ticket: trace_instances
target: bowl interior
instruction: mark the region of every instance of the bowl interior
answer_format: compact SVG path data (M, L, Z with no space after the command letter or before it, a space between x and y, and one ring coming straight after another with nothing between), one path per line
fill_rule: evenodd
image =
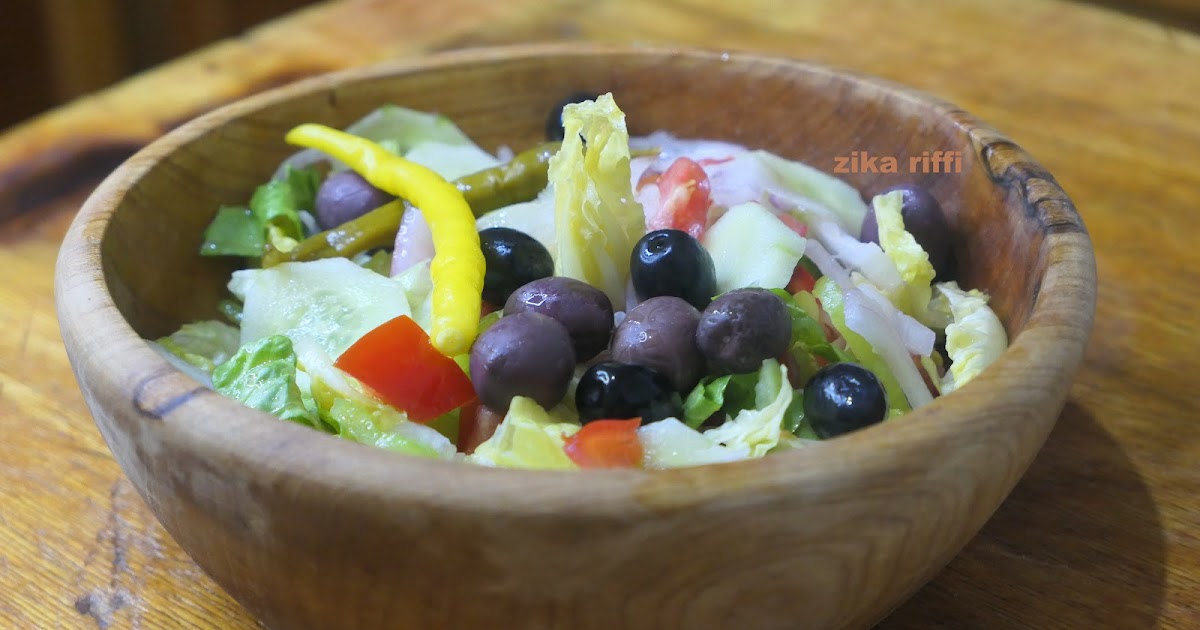
M251 193L292 150L281 139L289 128L304 121L344 126L386 102L448 115L487 151L503 145L519 149L539 141L550 105L570 92L612 92L625 113L631 134L643 134L662 128L681 136L723 139L774 152L839 175L868 196L894 183L914 182L927 186L942 203L957 234L955 247L961 284L986 290L1011 336L1022 328L1033 308L1032 287L1042 272L1039 224L1027 218L1023 200L993 183L967 131L947 106L821 68L767 61L750 64L701 56L631 56L624 58L590 55L572 59L545 57L429 67L399 72L382 70L329 81L313 91L292 90L243 108L243 115L221 120L178 148L168 160L158 161L140 178L116 210L102 243L105 276L118 308L140 335L151 338L167 334L189 320L212 317L232 267L228 262L198 257L203 229L221 204L246 204ZM937 172L920 158L941 151L961 156L960 172ZM895 158L899 172L877 172L882 158Z

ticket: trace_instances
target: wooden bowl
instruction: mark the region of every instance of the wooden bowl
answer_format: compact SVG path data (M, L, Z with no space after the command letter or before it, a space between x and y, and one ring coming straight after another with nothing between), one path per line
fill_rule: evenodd
M859 628L877 621L932 577L981 527L1024 473L1057 418L1092 325L1096 283L1090 240L1072 204L1049 173L1008 139L951 105L893 84L804 62L736 54L595 47L574 44L469 52L405 61L316 78L244 100L190 122L139 152L105 181L85 204L65 240L57 270L58 314L71 362L97 424L123 469L170 534L219 584L272 628L573 628ZM193 318L210 318L232 267L196 255L202 231L220 203L241 203L291 150L281 139L290 127L305 120L343 126L386 101L448 114L485 148L538 142L551 103L576 90L614 92L634 134L664 128L685 136L720 138L765 148L833 172L838 158L859 151L900 160L938 150L962 152L961 173L843 173L868 194L892 183L915 179L942 200L959 238L960 282L987 290L1011 337L1011 348L977 380L913 414L812 448L740 463L667 471L541 472L502 470L400 456L331 437L248 409L205 388L168 365L140 339L165 334Z

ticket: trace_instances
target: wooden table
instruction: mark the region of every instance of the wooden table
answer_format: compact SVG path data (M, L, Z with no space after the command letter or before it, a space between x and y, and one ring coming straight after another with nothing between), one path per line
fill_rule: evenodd
M883 624L883 628L1200 628L1200 411L1196 383L1200 376L1200 226L1200 37L1104 10L1049 0L932 2L864 0L854 4L795 0L552 0L445 0L427 3L346 0L317 6L210 48L47 114L0 136L0 501L0 628L253 628L258 624L196 568L162 530L110 456L75 386L58 334L52 302L52 271L59 242L80 200L119 159L175 124L222 103L305 75L391 57L485 44L570 39L636 43L679 43L807 57L902 81L956 102L1017 139L1050 169L1074 198L1095 240L1101 283L1095 335L1069 404L1028 475L981 533L946 570Z

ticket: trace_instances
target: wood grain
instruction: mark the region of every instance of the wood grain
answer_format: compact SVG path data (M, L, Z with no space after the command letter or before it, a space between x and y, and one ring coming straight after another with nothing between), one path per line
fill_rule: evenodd
M50 269L65 227L82 197L62 194L85 183L89 170L55 171L85 147L131 146L218 102L310 71L428 50L497 42L570 38L641 42L681 42L767 51L815 58L903 81L946 97L1000 126L1051 170L1081 208L1096 246L1101 283L1095 336L1068 405L1038 460L998 513L947 569L883 624L885 628L967 627L972 628L1191 628L1200 625L1200 538L1194 533L1200 408L1193 394L1198 299L1178 287L1194 285L1199 265L1194 191L1200 187L1200 112L1195 103L1200 45L1192 35L1069 3L1029 1L1003 6L964 0L949 10L918 2L862 2L853 13L826 2L772 3L656 2L532 3L494 12L456 0L432 5L345 2L323 6L152 73L0 137L0 209L25 199L25 214L0 228L0 424L7 438L0 446L0 627L98 627L103 606L81 615L75 602L113 589L112 555L99 540L141 540L119 573L130 596L111 615L112 627L255 628L257 624L206 579L163 532L127 485L118 492L123 534L108 538L113 489L122 478L74 389L52 313ZM921 25L922 38L880 37L897 24ZM40 191L16 185L41 181Z

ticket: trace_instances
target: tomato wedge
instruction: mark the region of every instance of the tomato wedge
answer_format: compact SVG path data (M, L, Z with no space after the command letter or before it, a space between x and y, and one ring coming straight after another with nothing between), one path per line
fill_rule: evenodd
M472 383L457 363L434 348L427 333L408 316L399 316L377 327L358 340L336 360L335 365L363 383L385 402L405 412L410 420L425 423L476 398Z
M625 468L640 467L642 463L643 450L636 432L641 423L640 417L626 420L605 419L592 421L586 424L576 433L565 439L564 450L569 458L582 468Z
M658 179L656 183L660 193L661 207L648 222L649 230L668 229L675 229L684 231L699 240L708 226L708 210L711 205L710 184L708 177L701 165L690 159L682 157L676 159Z

